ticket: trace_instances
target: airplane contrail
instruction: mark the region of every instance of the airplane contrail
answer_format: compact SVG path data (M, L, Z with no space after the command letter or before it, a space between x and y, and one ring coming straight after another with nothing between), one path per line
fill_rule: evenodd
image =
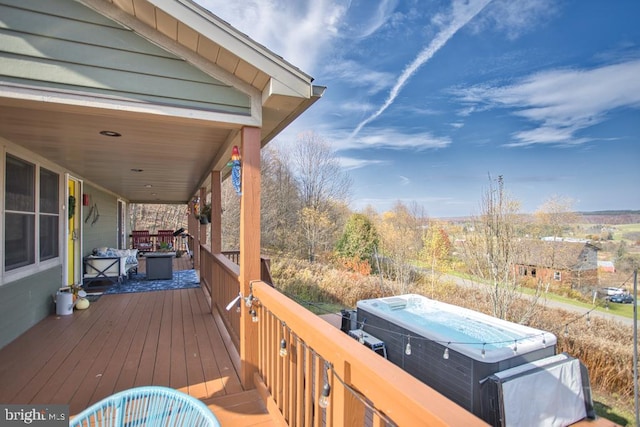
M453 8L453 18L450 24L438 33L428 46L421 51L411 64L406 67L396 82L383 105L375 112L358 124L349 137L350 139L356 136L364 126L380 116L396 99L401 89L405 86L408 81L418 70L423 65L439 50L465 25L469 22L489 4L492 0L479 0L466 7L460 2L454 1Z

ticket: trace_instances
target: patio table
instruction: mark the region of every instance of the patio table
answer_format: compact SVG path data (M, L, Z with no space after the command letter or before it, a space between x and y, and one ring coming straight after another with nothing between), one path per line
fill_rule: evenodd
M147 280L171 280L173 277L173 266L172 261L176 254L175 252L150 252L144 254L146 261L146 276Z

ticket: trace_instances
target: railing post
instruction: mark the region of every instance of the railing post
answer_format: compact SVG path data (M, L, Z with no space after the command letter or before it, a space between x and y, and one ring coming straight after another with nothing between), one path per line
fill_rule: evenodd
M242 294L248 296L251 292L250 285L252 281L260 279L261 266L260 259L260 128L244 127L241 132L242 136L241 161L242 165L241 176L240 243L240 285ZM249 311L245 307L242 311L240 329L240 354L241 366L240 379L245 390L254 388L253 377L258 368L259 357L258 348L258 325L252 321Z

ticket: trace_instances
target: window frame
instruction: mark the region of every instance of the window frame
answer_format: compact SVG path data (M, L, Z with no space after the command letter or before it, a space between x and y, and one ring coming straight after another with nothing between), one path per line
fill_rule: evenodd
M6 145L2 151L2 162L0 166L0 184L3 190L3 197L1 198L3 219L0 227L2 228L0 254L2 265L0 269L0 285L29 276L61 264L63 257L63 223L61 218L63 210L59 201L63 195L62 188L62 180L64 173L59 168L38 159L34 156L19 149L9 149ZM34 206L33 211L28 214L32 216L33 226L33 233L31 247L27 249L33 252L34 261L8 269L6 265L7 214L17 213L22 215L26 211L7 210L7 157L11 157L34 167L34 192L33 197ZM56 187L57 191L57 202L55 212L52 204L50 208L51 212L40 212L41 180L41 168L57 177ZM41 256L41 218L52 217L56 218L51 236L55 236L56 242L51 242L50 249L51 256Z

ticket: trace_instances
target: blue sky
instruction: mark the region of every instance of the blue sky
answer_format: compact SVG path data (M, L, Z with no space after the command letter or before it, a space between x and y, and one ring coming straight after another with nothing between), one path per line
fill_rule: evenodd
M200 4L315 78L315 84L327 86L325 96L275 140L277 146L287 147L302 132L311 131L331 143L354 183L350 204L355 211L371 205L380 212L390 209L397 201L420 204L431 218L476 215L490 176L503 175L507 192L521 203L522 212L533 212L553 196L572 200L575 210L640 209L640 1L634 0L351 0L197 0Z

